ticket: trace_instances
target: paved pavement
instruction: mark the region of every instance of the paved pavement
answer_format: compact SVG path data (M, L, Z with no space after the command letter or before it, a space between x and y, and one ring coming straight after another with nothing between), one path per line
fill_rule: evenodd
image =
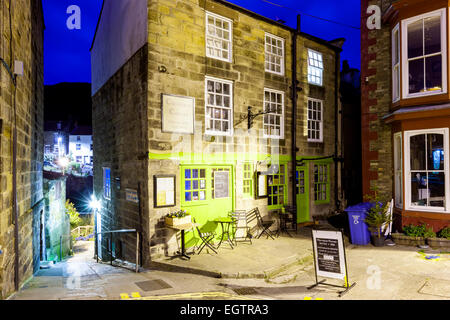
M362 299L379 300L441 299L450 300L450 254L427 250L421 253L419 248L400 246L378 248L371 246L356 246L348 244L346 248L350 283L357 283L344 297L338 298L337 288L322 286L309 290L306 288L315 282L312 260L307 257L311 254L311 241L304 232L293 239L284 235L274 240L259 239L253 241L253 245L239 244L235 250L220 248L218 255L203 252L199 255L194 255L190 261L161 259L149 270L143 270L139 273L134 273L132 265L127 268L110 266L106 263L97 263L93 258L93 242L78 242L75 247L76 255L47 269L42 269L17 293L10 299L17 300L94 300L99 299L106 300L246 300L250 299L261 300L271 299L284 300L314 300L318 299L331 300L339 299L346 300ZM217 273L229 276L225 278L217 278ZM327 280L331 283L342 284Z

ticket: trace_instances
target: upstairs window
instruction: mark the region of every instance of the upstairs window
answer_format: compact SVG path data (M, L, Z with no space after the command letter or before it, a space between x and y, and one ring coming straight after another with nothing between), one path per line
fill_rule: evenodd
M231 62L232 54L232 20L207 12L206 15L206 53L207 57L221 60Z
M81 150L81 144L76 144L76 150Z
M441 9L430 13L402 21L402 38L403 62L403 96L409 98L426 95L444 93L447 91L446 86L447 82L446 43L446 26L445 9Z
M323 82L323 59L322 54L313 50L309 49L308 50L308 83L316 85L322 86Z
M232 135L232 125L233 111L232 107L233 95L232 91L233 89L232 82L225 80L218 79L207 77L206 80L206 118L205 116L206 124L206 133L222 135Z
M308 136L308 142L323 142L323 117L322 100L313 99L309 98L307 104L308 102L307 114Z
M273 73L280 75L284 75L284 39L266 33L265 40L265 71Z
M264 111L269 113L264 115L264 137L273 138L284 138L284 92L268 89L264 89Z
M392 91L392 98L393 102L399 101L400 97L400 45L399 24L392 30L392 86L393 84Z

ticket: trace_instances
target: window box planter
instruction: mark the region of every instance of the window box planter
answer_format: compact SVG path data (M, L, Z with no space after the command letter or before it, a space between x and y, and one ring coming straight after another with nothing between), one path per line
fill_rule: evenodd
M450 249L450 240L445 238L427 238L427 243L430 247L435 248L443 248Z
M192 222L191 217L190 215L186 215L188 216L178 218L178 217L173 218L169 217L165 217L165 224L168 226L177 226L191 223Z
M392 237L395 243L399 245L412 246L414 246L425 245L426 239L423 237L416 237L406 236L405 234L401 233L392 233Z

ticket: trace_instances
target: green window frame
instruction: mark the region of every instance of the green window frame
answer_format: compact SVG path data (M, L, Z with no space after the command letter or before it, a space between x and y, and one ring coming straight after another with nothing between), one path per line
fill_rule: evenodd
M282 163L279 167L279 171L278 174L272 175L267 175L268 182L267 180L268 190L268 208L269 210L282 208L288 202L287 195L287 188L286 181L287 183L286 174L286 165Z
M246 198L252 198L253 192L253 164L249 163L244 163L243 166L243 197Z
M330 168L329 164L325 163L315 163L314 166L313 180L314 184L314 200L315 204L323 204L330 203Z

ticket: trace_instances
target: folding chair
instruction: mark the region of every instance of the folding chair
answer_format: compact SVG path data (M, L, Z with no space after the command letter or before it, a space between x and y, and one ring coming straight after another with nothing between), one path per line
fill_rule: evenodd
M248 219L251 220L257 219L256 220L258 228L262 230L258 236L258 240L260 238L262 234L266 234L267 238L271 237L274 241L273 233L268 229L274 224L275 220L263 220L257 207L253 208L248 214Z
M199 247L198 255L202 251L205 246L209 247L213 252L217 254L216 248L215 250L212 240L216 237L216 233L213 231L201 231L199 227L197 225L196 227L197 231L200 239L201 239L202 243ZM193 219L194 223L196 222L195 219Z
M247 223L247 214L245 210L236 210L234 211L229 213L229 216L233 219L234 223L232 226L233 228L233 238L236 245L238 241L241 242L250 242L251 245L252 243L250 233L250 228Z

